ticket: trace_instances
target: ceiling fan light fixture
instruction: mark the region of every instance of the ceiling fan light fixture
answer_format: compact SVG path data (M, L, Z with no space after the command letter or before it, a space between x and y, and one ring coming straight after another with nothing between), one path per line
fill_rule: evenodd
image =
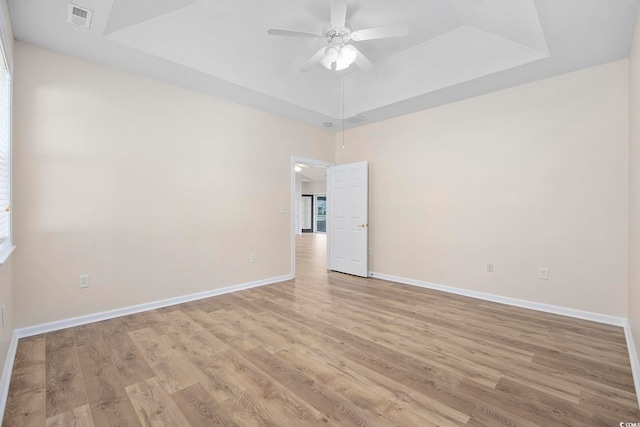
M335 72L336 71L341 71L349 67L350 64L347 63L344 59L345 58L339 58L336 62Z
M344 45L341 52L343 58L349 65L353 63L355 60L357 56L357 52L355 48L351 45Z
M355 60L357 56L357 51L353 46L347 45L341 46L330 46L326 48L323 58L320 61L321 65L330 70L340 71L349 67ZM332 66L335 62L335 68Z
M280 29L270 29L266 31L268 35L323 39L327 42L328 46L322 47L309 59L301 66L300 71L305 72L310 71L315 65L319 64L328 69L338 71L346 69L357 59L357 64L363 71L374 65L355 46L346 44L350 41L360 41L381 39L404 36L408 35L409 29L406 24L400 24L369 28L359 29L352 31L346 24L348 0L330 0L331 21L324 29L322 35L314 33Z
M338 71L343 70L349 67L355 60L357 56L357 53L354 47L349 45L346 45L341 48L340 54L336 62L336 70Z
M320 62L325 68L331 69L333 64L340 56L340 52L338 47L334 46L330 46L325 49L324 56Z

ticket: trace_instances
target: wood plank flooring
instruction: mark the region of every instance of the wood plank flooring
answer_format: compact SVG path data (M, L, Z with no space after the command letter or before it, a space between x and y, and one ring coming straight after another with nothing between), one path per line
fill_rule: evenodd
M325 271L326 236L309 234L298 236L297 280L276 284L27 338L19 340L3 426L472 426L617 426L622 422L640 422L640 418L623 330L615 327L371 279L364 279Z

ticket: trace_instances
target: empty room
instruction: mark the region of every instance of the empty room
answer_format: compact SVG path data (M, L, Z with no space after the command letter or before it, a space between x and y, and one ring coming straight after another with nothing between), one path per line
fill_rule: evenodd
M640 0L0 0L0 414L3 426L621 426L640 427Z

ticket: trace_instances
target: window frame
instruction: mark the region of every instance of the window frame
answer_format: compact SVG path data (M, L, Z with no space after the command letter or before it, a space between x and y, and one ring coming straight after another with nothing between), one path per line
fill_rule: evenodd
M0 31L0 66L6 69L7 82L8 86L7 91L7 136L6 146L8 172L7 170L7 186L9 194L8 201L9 210L8 213L8 234L6 239L0 243L0 267L4 264L10 256L15 248L13 241L13 228L12 201L13 197L12 174L12 136L13 78L12 80L13 73L12 60L9 41L9 37L5 31ZM4 11L0 11L0 19L5 19ZM0 144L4 142L0 138ZM0 209L6 209L3 205ZM6 28L1 29L6 31Z

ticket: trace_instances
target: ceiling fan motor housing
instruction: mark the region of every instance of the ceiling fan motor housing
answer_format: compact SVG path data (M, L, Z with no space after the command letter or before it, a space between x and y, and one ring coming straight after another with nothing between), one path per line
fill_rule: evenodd
M324 37L327 42L331 44L335 44L340 43L340 44L348 42L352 38L350 37L351 31L348 27L343 27L338 29L334 28L330 28L324 32Z

